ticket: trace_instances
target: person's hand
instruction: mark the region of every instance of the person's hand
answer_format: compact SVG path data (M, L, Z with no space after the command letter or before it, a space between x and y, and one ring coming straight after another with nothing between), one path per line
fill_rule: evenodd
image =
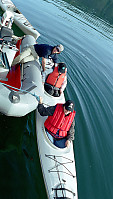
M39 104L42 104L43 99L41 98L43 97L39 96Z
M62 94L62 90L60 88L60 96Z
M65 143L65 145L68 149L70 145L70 141L68 139Z
M46 76L45 72L42 72L42 84L44 85L46 77Z

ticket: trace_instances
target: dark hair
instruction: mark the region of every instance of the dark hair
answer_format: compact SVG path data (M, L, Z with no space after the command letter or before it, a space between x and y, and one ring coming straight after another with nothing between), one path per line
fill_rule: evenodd
M64 105L66 110L68 110L72 112L73 112L74 108L74 102L71 100L67 100Z
M65 73L65 70L67 67L65 63L61 62L62 63L58 63L58 71L62 73Z

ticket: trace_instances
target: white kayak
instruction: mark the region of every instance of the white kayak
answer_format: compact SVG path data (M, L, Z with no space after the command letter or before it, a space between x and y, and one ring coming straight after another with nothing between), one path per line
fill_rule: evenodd
M34 36L35 40L36 39L40 36L40 34L30 23L25 17L16 7L12 2L11 0L0 0L0 6L3 11L9 10L10 11L14 14L14 22L24 33L25 34L31 35Z
M76 199L78 198L77 191L77 182L75 164L74 153L73 148L73 144L71 141L70 147L60 148L56 147L49 139L45 131L44 125L44 121L45 121L47 117L41 117L37 110L36 113L36 126L37 142L40 160L42 171L48 199L64 198L67 199Z
M73 146L73 142L71 142L70 147L60 148L56 147L50 140L46 132L44 127L44 123L47 118L46 116L42 117L39 113L37 109L36 112L36 127L37 143L39 154L42 171L45 185L47 193L48 199L64 198L67 199L76 199L78 198L77 189L77 180L76 175L75 162ZM43 103L47 106L51 106L56 104L57 103L64 103L65 101L64 95L62 98L59 98L51 97L47 99L47 95L42 96L44 97Z

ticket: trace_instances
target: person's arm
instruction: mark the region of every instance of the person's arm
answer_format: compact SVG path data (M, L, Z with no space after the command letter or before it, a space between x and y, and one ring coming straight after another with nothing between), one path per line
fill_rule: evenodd
M75 128L74 129L75 125L75 120L73 120L72 124L68 132L67 133L67 139L65 143L65 146L68 147L70 146L70 143L73 139L74 141Z
M60 96L65 89L67 84L67 67L66 69L66 74L63 82L60 89Z
M47 76L47 75L53 72L53 69L51 68L49 69L48 69L42 72L42 81L44 84Z
M67 83L67 75L66 75L63 83L62 84L60 89L61 93L65 90Z
M47 58L42 57L42 67L43 71L45 71L46 59Z
M53 54L52 56L51 54L51 57L54 63L58 63L58 59L57 54Z
M40 96L39 99L38 110L41 116L49 116L53 115L53 114L55 110L56 106L43 107L45 106L42 104L42 99Z

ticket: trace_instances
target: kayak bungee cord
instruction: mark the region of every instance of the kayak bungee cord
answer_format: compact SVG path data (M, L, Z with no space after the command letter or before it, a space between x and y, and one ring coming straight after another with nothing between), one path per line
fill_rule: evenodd
M63 166L64 167L66 171L61 170L63 171L59 171L59 172L66 173L68 175L72 176L73 178L77 177L72 174L72 173L65 165L69 163L73 163L73 160L70 159L63 156L61 156L49 155L45 154L46 157L49 158L54 161L57 161L57 166ZM62 164L59 160L58 162L58 158L60 158L61 157L65 160L67 160L67 162L63 163ZM56 168L55 166L48 171L50 172L56 172L58 171L53 170Z
M61 189L63 197L64 199L64 193L61 180L60 177L58 166L60 165L57 164L57 160L55 156L54 155L54 159L57 172L59 181L61 186ZM58 197L58 196L57 195L57 197Z
M9 85L2 82L0 82L0 84L2 84L3 85L11 88L22 92L25 92L35 97L39 103L39 96L37 96L34 92L34 94L28 91L20 89L17 88ZM15 92L17 92L16 90Z
M44 155L48 158L49 158L55 162L55 166L48 170L49 174L51 172L56 172L58 176L58 181L59 179L60 185L62 187L58 188L59 187L55 188L52 188L52 190L56 191L56 197L53 198L55 199L60 197L57 196L57 192L58 190L62 192L63 197L61 198L65 198L69 199L66 197L64 197L64 195L66 191L72 193L74 197L75 195L76 194L72 191L63 187L62 184L60 177L60 173L64 173L73 177L74 178L77 176L74 176L71 172L65 165L65 164L72 163L73 163L73 160L70 159L63 156L48 155L46 154ZM68 161L66 162L62 162L62 163L59 161L58 160L59 157L65 158L63 159ZM59 170L59 168L57 167L61 166L65 168L68 172L62 171L64 170Z

